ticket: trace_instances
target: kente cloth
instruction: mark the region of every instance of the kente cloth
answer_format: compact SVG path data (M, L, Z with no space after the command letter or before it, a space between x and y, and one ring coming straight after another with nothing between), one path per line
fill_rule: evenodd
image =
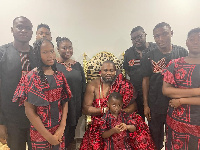
M148 127L147 126L145 133L147 135L141 136L144 139L137 139L136 141L136 134L129 132L131 131L126 130L119 133L116 133L111 136L111 137L103 139L104 141L104 150L126 150L145 149L155 149L155 148L149 133ZM134 125L138 130L137 125L139 121L140 124L145 124L142 120L140 116L135 113L131 114L128 114L122 111L118 114L117 118L116 118L108 111L101 119L100 135L102 135L102 133L113 128L117 125L124 123L127 125Z
M135 99L137 95L132 85L129 81L124 79L122 74L119 74L112 85L111 86L108 96L105 98L99 99L95 99L92 104L92 106L98 108L107 107L107 103L109 95L113 92L118 92L122 95L123 99L123 108L125 108L130 104L133 102L131 101ZM102 138L100 134L101 120L102 115L97 115L99 116L92 116L92 122L90 126L86 131L83 138L80 148L80 150L103 150L104 148L104 143ZM138 139L138 140L143 137L141 131L141 137L140 134L134 134L134 137L132 138L132 142L137 144L136 139ZM138 115L134 115L130 117L134 118L132 119L140 118L139 120L143 122L141 117L138 117ZM140 130L139 124L137 124L138 130L139 131L143 130L141 128Z
M71 92L66 79L63 73L58 71L52 75L46 75L46 80L42 81L36 69L34 69L21 79L14 94L13 101L14 102L19 102L19 106L23 106L25 101L26 101L35 106L37 115L39 116L45 128L52 134L54 134L58 128L60 124L62 117L62 107L64 103L68 101L71 97ZM30 130L30 135L31 139L32 147L33 150L46 149L52 149L56 146L51 145L34 127L35 126L31 125ZM59 149L60 149L64 150L65 148L64 135L61 144L60 142Z
M200 150L200 116L199 118L200 106L198 105L187 105L185 104L175 108L169 106L168 109L166 123L167 124L166 129L167 137L166 135L167 141L166 146L167 150ZM185 63L185 58L180 58L178 59L172 60L168 65L168 67L164 70L163 71L164 78L163 80L168 83L172 85L176 88L186 89L189 88L189 89L194 88L199 88L200 86L200 65L198 64L190 64L186 62Z

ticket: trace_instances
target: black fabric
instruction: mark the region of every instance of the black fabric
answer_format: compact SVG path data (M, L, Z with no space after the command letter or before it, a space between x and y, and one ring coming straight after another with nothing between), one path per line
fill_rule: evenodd
M188 51L185 49L179 46L174 45L172 46L172 50L170 53L164 54L158 49L156 49L147 53L143 59L142 58L141 65L142 65L141 69L143 77L149 77L149 86L148 103L151 110L151 112L157 113L160 114L166 114L169 102L169 98L163 95L162 93L163 77L161 73L161 71L157 72L153 72L153 67L152 63L153 61L157 63L163 58L164 58L164 63L162 67L166 66L172 58L173 59L174 59L187 56L188 55Z
M21 128L28 128L29 126L29 122L25 114L25 112L24 107L19 107L18 105L20 104L12 102L13 95L22 75L22 69L20 55L18 51L13 47L13 43L9 43L0 47L0 56L2 56L0 60L0 64L1 90L1 108L2 112L0 116L1 116L1 121L3 120L5 125L7 120L8 120L13 123L17 126ZM32 56L33 50L32 52L32 47L30 46L29 58L30 64L33 60Z
M68 108L67 125L70 126L76 126L79 118L82 114L82 105L84 94L86 84L85 81L85 77L82 66L77 62L73 65L71 65L72 70L70 71L66 70L66 67L63 65L59 63L56 64L57 70L62 72L65 76L67 80L67 82L69 86L72 93L72 97L70 101L68 103Z
M138 91L142 91L142 75L140 62L141 58L139 53L136 51L135 47L131 47L125 51L124 59L123 68L130 73L130 80L133 85L136 89ZM142 57L144 57L148 52L153 50L153 49L157 48L157 45L155 43L149 42L149 47L143 50L142 53ZM133 63L135 64L128 63L131 61L135 62Z
M28 149L31 150L30 132L30 128L25 128L21 129L16 126L15 125L15 124L8 122L7 121L7 126L8 140L7 138L8 145L10 149L11 150L26 150L26 141L28 145Z
M152 113L151 111L151 121L148 122L149 127L151 135L155 145L156 145L157 149L157 150L161 150L163 148L164 134L164 125L166 122L166 114L160 114Z

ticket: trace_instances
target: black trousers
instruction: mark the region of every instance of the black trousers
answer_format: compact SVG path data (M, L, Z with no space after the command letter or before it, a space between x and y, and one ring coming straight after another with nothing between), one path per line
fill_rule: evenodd
M152 113L151 111L151 121L148 122L150 131L151 133L152 138L156 146L157 150L161 150L163 148L164 134L164 125L166 122L166 114L160 114Z
M71 143L74 141L75 135L76 126L69 126L67 125L65 129L65 145L67 148L70 144Z
M28 149L31 150L32 148L31 149L30 133L30 128L20 128L20 127L15 125L12 123L7 123L6 127L7 127L8 138L7 141L8 146L10 149L11 150L26 150L26 141L28 145Z
M137 95L136 101L138 112L139 115L145 120L144 110L143 99L143 94L140 92L138 92L138 97Z

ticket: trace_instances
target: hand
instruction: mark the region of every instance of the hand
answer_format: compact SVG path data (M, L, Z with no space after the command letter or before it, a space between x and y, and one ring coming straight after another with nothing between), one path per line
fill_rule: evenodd
M61 143L62 142L62 138L64 133L64 129L66 128L60 126L56 131L54 135L56 135L58 137L58 141Z
M148 121L152 120L151 119L150 110L149 106L144 106L144 114Z
M120 131L124 131L127 130L127 125L124 123L122 123L119 125Z
M50 140L46 140L52 145L56 145L60 144L59 140L57 135L53 135L48 139Z
M176 108L180 106L181 104L180 99L173 99L169 101L169 105L172 107Z
M2 144L6 144L7 143L6 140L8 135L7 134L7 129L5 125L0 125L0 137L1 141L0 141Z
M121 125L116 125L113 129L115 134L116 133L120 133L121 131L120 127L119 126Z

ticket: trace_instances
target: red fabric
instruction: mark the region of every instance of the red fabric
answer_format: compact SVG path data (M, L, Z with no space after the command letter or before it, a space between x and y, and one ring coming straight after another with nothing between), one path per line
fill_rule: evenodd
M36 107L36 112L39 117L41 120L44 126L50 133L54 134L58 128L60 124L62 117L62 106L61 102L66 99L71 98L71 92L66 80L62 72L57 72L57 73L53 75L52 82L54 81L55 86L52 86L55 88L51 88L52 84L51 86L47 81L46 83L42 82L41 81L37 71L31 70L26 76L22 77L18 86L14 94L13 101L14 102L15 102L19 101L19 105L24 105L24 101L28 101L29 102ZM53 146L35 129L33 125L31 125L30 130L30 135L31 139L32 147L33 150L44 149L51 149L55 146ZM64 150L65 148L65 141L63 136L63 142L59 144L59 149ZM55 118L52 117L53 114Z
M129 81L124 79L122 74L120 74L112 85L109 92L108 96L104 99L96 99L94 100L92 105L97 108L104 107L108 106L107 105L107 98L108 98L110 93L114 92L118 92L122 95L123 99L123 108L125 108L130 104L131 100L136 98L137 95L132 85ZM92 123L91 125L85 133L80 147L80 150L103 150L104 148L103 140L100 134L101 119L102 115L98 115L100 116L92 116ZM135 134L133 139L132 137L132 143L138 144L140 145L134 146L136 147L140 147L141 143L140 144L136 142L134 141L138 141L142 136L148 136L150 139L149 131L148 133L145 132L149 130L147 125L140 129L140 124L145 124L143 123L143 119L140 116L136 115L134 115L133 114L132 119L136 119L141 120L136 122L139 123L139 124L137 124L138 131L136 135ZM140 133L139 135L139 131L145 130L143 129L147 130L143 132L147 133L145 134L147 135ZM152 142L152 147L154 147L153 143ZM151 147L150 144L149 147Z

